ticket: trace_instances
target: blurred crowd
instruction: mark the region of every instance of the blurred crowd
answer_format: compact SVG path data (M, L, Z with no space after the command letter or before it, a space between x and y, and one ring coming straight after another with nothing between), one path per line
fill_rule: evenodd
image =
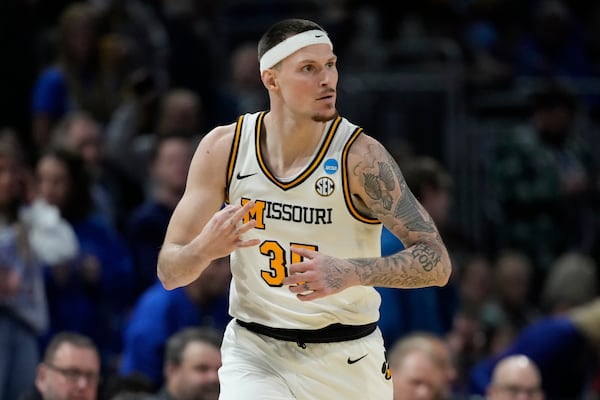
M481 230L465 230L456 206L458 187L464 187L442 154L410 142L413 136L435 149L437 137L429 132L375 132L397 160L412 191L435 220L453 260L454 273L447 287L404 290L382 289L381 326L395 383L400 387L396 399L501 399L504 391L564 400L600 398L600 304L596 302L600 280L598 140L592 127L582 136L579 121L598 118L600 90L594 80L600 71L600 3L592 0L428 0L401 3L395 13L381 0L81 0L5 0L0 3L0 89L0 400L33 399L62 399L59 378L91 399L217 399L220 335L228 322L229 259L216 260L195 283L167 292L156 279L156 259L171 213L185 189L187 170L196 144L214 125L234 122L239 114L268 108L268 99L259 77L256 45L262 31L282 17L307 17L321 24L332 36L339 59L340 80L360 72L384 74L406 70L439 71L458 64L462 68L457 80L467 112L480 112L486 99L526 82L536 82L524 96L502 105L510 111L511 121L480 157L485 184L472 188L485 202ZM402 244L384 229L381 250L387 255L402 248ZM439 119L425 104L420 112ZM340 104L340 113L360 125L345 110Z

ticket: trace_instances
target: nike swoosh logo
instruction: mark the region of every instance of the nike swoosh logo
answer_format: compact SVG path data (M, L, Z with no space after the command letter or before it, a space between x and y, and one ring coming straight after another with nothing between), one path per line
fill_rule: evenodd
M237 176L235 177L239 180L247 178L257 174L258 173L254 173L243 175L242 174L238 172Z
M325 36L323 35L315 35L315 38L319 38Z
M349 357L348 356L347 363L349 364L353 364L361 360L367 356L368 354L368 353L356 359L352 359Z

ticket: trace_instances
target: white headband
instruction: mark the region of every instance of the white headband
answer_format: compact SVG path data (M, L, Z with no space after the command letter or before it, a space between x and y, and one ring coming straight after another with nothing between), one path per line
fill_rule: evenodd
M287 38L270 49L260 58L260 72L262 73L264 70L272 67L293 53L307 46L317 44L328 44L333 49L332 43L326 33L321 30L309 30Z

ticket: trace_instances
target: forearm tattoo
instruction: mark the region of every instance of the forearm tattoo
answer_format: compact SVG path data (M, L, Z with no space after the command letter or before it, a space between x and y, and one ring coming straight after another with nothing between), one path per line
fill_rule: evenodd
M424 271L429 272L433 270L439 263L441 259L437 246L430 243L418 242L411 247L411 253L415 260L417 260L421 265Z
M426 287L436 283L439 277L434 270L428 271L415 260L415 256L409 251L404 251L394 255L376 260L370 259L355 259L351 261L359 281L362 285L369 286L373 286L399 288L413 288Z

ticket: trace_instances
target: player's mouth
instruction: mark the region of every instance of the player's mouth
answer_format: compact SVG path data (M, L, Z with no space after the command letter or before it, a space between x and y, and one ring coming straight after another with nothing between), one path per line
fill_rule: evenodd
M321 97L317 98L318 101L324 100L328 100L336 98L335 97L335 93L331 93Z

